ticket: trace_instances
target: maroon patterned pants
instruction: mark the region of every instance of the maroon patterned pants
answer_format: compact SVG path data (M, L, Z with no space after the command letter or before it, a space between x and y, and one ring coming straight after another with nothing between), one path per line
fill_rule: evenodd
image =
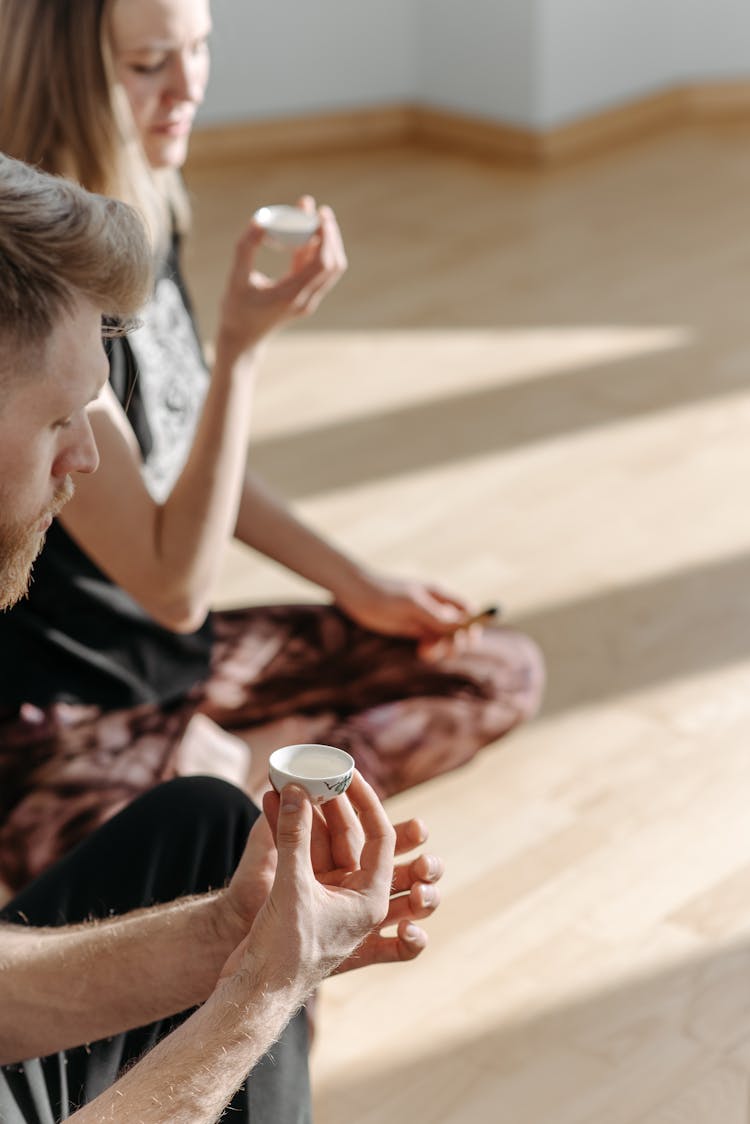
M43 710L29 705L0 720L0 880L15 893L124 806L162 780L186 773L216 773L243 785L254 741L283 736L285 720L294 722L294 742L315 741L347 748L362 773L384 798L466 763L481 749L536 713L543 692L544 668L538 649L526 636L508 629L488 628L474 649L434 663L419 659L413 642L365 631L331 605L281 605L214 613L215 639L210 676L181 701L166 707L149 704L106 713L94 706L57 703ZM241 738L229 760L209 741L203 755L187 751L187 730L200 714Z

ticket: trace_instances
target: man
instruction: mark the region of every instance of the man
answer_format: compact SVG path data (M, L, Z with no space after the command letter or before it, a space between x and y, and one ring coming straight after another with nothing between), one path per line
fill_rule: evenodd
M285 1124L310 1120L304 1000L331 971L418 956L427 938L415 922L436 908L441 863L427 854L394 866L394 853L410 850L425 839L417 820L393 828L369 786L356 773L348 794L315 811L301 789L292 786L264 797L264 816L236 789L213 778L185 778L161 785L127 807L10 902L0 914L0 1094L0 1122L29 1124L69 1116L80 1124L107 1120L197 1124L218 1120L230 1100L239 1120ZM107 379L100 318L126 324L148 294L150 250L143 229L132 210L0 155L0 603L5 606L22 596L51 519L72 492L71 474L94 471L99 460L85 410ZM382 935L383 924L398 924L395 936Z

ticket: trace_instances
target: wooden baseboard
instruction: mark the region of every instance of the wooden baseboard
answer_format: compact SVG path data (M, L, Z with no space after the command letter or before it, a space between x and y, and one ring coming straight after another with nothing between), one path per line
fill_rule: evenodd
M696 120L709 122L721 120L750 120L750 82L732 82L705 84L688 87L684 92L690 117Z
M711 83L673 88L591 116L568 125L537 134L537 160L541 163L558 163L585 156L618 144L633 141L658 131L696 123L715 124L724 121L750 121L750 81L727 83Z
M539 135L530 130L440 109L424 107L414 107L413 135L417 142L438 148L525 164L537 162Z
M686 120L686 104L683 90L675 89L658 93L628 104L603 111L589 117L537 134L536 162L547 164L555 164L569 161L676 126Z
M403 143L415 138L414 110L410 106L399 105L349 111L344 113L325 114L254 121L244 121L226 125L197 127L191 140L190 161L192 165L247 159L249 155L262 157L342 150L355 150L393 143Z
M525 129L458 113L414 105L385 106L339 113L276 119L197 128L191 143L190 161L191 167L240 160L298 155L310 152L355 151L384 145L408 143L421 144L527 165L548 165L566 162L660 130L691 122L750 121L750 82L704 84L667 90L548 131Z

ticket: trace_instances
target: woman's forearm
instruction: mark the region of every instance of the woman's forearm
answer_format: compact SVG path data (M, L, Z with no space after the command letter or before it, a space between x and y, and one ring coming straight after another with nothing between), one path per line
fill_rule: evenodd
M243 487L255 378L255 352L224 363L218 359L187 460L169 496L160 504L150 494L143 480L141 454L128 420L109 387L91 409L91 421L101 458L99 471L79 481L74 498L60 514L62 524L96 564L163 626L178 631L192 631L201 625L210 606L227 544L233 533Z
M252 472L248 471L245 476L244 487L235 530L235 535L239 540L313 583L329 591L335 597L344 596L352 587L365 581L366 575L360 564L300 521Z
M92 410L92 424L101 456L100 471L79 483L76 495L60 516L65 527L108 576L165 627L186 633L201 626L211 604L223 562L225 546L233 534L243 488L256 374L256 351L233 360L217 361L186 463L167 498L161 504L151 497L142 478L140 453L126 419L110 391Z
M166 610L177 618L185 617L184 627L198 627L210 606L224 557L224 547L231 539L241 501L249 437L255 377L251 359L245 358L238 364L215 366L209 391L188 459L169 497L159 510L155 531L157 553L163 573L163 587L173 603Z

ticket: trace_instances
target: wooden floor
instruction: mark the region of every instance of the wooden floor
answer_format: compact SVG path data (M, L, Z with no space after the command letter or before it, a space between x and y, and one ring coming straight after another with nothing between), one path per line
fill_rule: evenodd
M437 153L401 149L256 166L188 170L199 232L190 249L190 273L205 332L213 331L215 292L234 233L256 206L311 192L335 206L349 247L350 273L315 318L274 339L258 399L254 461L309 520L383 568L439 578L480 601L500 599L510 620L537 638L549 661L549 695L540 720L461 771L391 801L392 815L422 814L449 868L428 951L417 964L355 973L325 984L313 1061L317 1124L739 1124L750 1119L750 128L737 125L663 135L555 172L526 172ZM238 551L228 557L221 603L311 594L304 584Z

